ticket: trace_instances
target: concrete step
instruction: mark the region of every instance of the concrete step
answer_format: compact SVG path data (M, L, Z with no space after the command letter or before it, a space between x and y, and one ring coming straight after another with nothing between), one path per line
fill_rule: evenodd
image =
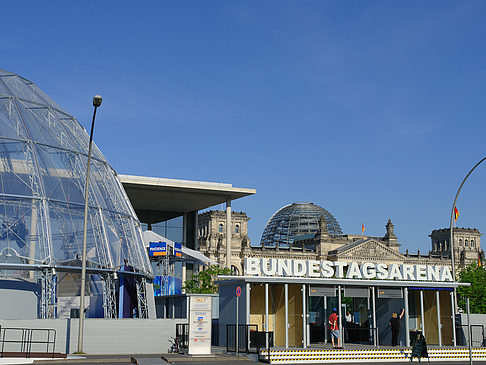
M377 349L355 350L321 350L317 349L297 350L289 350L276 350L270 351L270 363L286 363L290 362L295 363L335 362L362 362L371 361L375 362L388 361L410 361L411 349ZM466 348L442 348L438 349L428 349L429 360L441 361L448 360L465 360L469 359L469 350ZM486 348L474 348L472 351L472 356L474 360L486 360ZM267 358L267 351L260 354Z

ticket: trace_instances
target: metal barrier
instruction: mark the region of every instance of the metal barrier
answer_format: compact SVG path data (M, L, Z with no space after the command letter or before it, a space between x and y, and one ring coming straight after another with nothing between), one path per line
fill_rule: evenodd
M486 347L485 329L483 325L470 325L471 329L471 347ZM467 325L456 325L456 340L458 346L468 346L469 342L469 331Z
M55 349L56 333L56 329L39 329L23 328L1 327L0 325L0 336L1 346L0 357L3 357L6 352L5 349L5 344L19 344L20 347L18 352L24 353L26 358L29 358L32 352L39 353L51 354L54 356ZM32 350L33 345L35 350L38 348L43 351L33 351ZM43 345L45 345L45 352L43 349ZM50 346L52 346L52 351L50 351ZM6 351L10 353L15 351Z
M244 352L249 353L251 352L258 353L258 348L252 345L253 337L250 333L258 332L258 325L244 324L238 324L238 344L236 344L236 324L230 324L226 326L226 352L236 352L236 346L238 346L238 352Z
M176 324L176 338L179 338L180 342L179 343L180 348L188 348L189 330L189 325L188 323L184 323L182 324Z
M259 363L260 362L270 363L271 352L271 347L273 347L273 332L256 331L255 335L256 341L256 345Z

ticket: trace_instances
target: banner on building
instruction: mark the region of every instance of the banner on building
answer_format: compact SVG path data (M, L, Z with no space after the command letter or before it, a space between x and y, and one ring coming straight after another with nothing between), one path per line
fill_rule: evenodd
M178 257L182 257L182 244L180 243L174 243L174 256Z
M165 242L151 242L149 245L149 257L166 256L167 254L167 243Z

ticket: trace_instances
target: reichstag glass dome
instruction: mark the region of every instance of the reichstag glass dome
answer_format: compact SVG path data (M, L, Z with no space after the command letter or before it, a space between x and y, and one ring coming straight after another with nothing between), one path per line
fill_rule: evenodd
M11 264L18 268L23 265L58 266L79 266L82 251L84 212L84 196L89 135L76 119L65 111L30 81L4 70L0 70L0 262L2 269ZM89 209L87 247L87 267L116 270L127 264L142 273L150 273L150 267L143 243L140 224L115 172L97 147L93 145L88 199Z
M309 202L297 202L292 204L284 206L275 213L273 215L268 222L264 230L261 240L261 245L265 247L272 247L287 248L291 247L295 237L314 234L318 231L319 225L319 220L323 215L328 232L332 235L342 235L342 231L336 219L326 209Z

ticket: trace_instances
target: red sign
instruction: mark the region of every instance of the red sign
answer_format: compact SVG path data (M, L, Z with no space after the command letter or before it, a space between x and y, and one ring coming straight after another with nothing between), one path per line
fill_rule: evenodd
M238 286L236 289L236 296L239 297L240 297L241 293L241 287Z

